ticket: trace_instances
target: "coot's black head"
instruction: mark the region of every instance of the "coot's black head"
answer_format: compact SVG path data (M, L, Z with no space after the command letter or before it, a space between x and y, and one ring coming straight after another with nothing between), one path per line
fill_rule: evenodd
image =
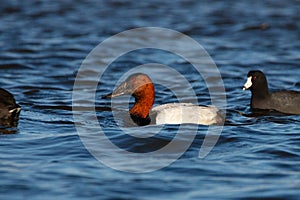
M16 126L18 121L21 108L18 104L16 104L15 100L12 94L5 90L1 88L0 89L0 125L12 127L10 126Z
M250 89L252 93L257 93L266 94L267 96L268 92L268 85L267 80L263 72L258 70L252 70L254 71L249 71L247 77L247 81L244 86L243 89L243 90Z

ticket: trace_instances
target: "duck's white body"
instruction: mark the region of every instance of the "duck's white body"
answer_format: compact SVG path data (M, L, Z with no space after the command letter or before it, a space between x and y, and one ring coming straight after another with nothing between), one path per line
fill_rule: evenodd
M190 103L171 103L167 104L161 105L152 108L151 113L151 119L155 118L155 123L159 125L160 124L200 124L205 125L222 124L224 121L224 117L220 110L213 106L200 106Z
M224 123L224 116L220 110L213 106L200 106L190 103L171 103L157 106L153 108L152 107L154 103L155 95L154 85L149 77L145 74L137 73L130 76L123 82L110 94L103 97L106 98L110 98L127 94L131 94L135 99L135 104L129 111L130 116L134 123L140 126L150 125L150 123L159 125L164 124L191 124L214 125L216 124L221 125Z

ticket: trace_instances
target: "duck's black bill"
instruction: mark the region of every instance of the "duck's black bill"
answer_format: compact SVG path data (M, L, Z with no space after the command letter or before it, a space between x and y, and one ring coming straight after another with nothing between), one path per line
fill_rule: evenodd
M112 98L114 97L121 96L126 94L130 94L130 90L128 89L127 84L128 83L124 82L118 86L113 92L102 97L104 99Z
M112 98L112 93L108 94L104 96L102 96L102 99L108 99Z
M119 93L117 93L113 92L113 93L108 94L102 97L102 99L107 99L114 98L115 97L124 95L124 93L123 92Z

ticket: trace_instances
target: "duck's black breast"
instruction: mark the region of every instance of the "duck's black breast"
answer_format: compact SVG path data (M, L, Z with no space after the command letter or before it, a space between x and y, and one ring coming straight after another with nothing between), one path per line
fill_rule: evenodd
M139 126L145 126L150 124L151 122L151 120L148 114L146 118L143 118L136 115L131 114L131 116L130 114L131 118L134 122L135 123Z

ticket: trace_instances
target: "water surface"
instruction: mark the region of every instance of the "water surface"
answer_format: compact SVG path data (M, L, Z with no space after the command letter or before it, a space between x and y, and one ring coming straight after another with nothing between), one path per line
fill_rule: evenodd
M261 116L249 116L250 91L241 91L248 71L252 69L260 69L266 72L270 89L286 89L299 90L300 6L300 1L242 1L236 2L214 1L169 1L163 2L154 0L138 2L128 1L21 1L12 1L4 0L0 6L0 70L1 86L14 94L17 101L22 107L19 124L15 134L0 134L0 145L0 199L7 199L163 199L215 199L219 198L236 199L266 198L273 199L298 199L300 194L300 116L271 115ZM83 60L93 48L106 38L125 30L146 26L155 26L173 29L188 35L200 43L208 52L216 63L221 73L227 93L227 121L217 144L211 153L202 160L197 157L206 132L207 126L199 126L196 138L191 146L181 158L169 166L151 173L137 174L120 172L107 167L94 158L85 148L76 131L72 111L72 91L76 74ZM112 91L116 82L125 72L138 65L155 62L170 66L182 73L191 83L197 94L198 101L204 105L210 104L207 87L199 75L195 74L189 63L183 61L177 56L159 50L136 51L124 56L114 62L106 73L107 77L98 87L96 102L97 117L101 126L107 128L107 134L110 139L124 149L135 152L146 152L163 146L169 143L176 133L178 126L166 126L159 135L143 140L124 136L113 119L109 101L99 98ZM173 94L167 89L157 84L156 105L177 101ZM176 84L176 80L166 76L164 80ZM108 54L113 54L115 48L107 49ZM117 161L126 163L125 159L120 156ZM194 125L187 125L187 129L193 129Z

